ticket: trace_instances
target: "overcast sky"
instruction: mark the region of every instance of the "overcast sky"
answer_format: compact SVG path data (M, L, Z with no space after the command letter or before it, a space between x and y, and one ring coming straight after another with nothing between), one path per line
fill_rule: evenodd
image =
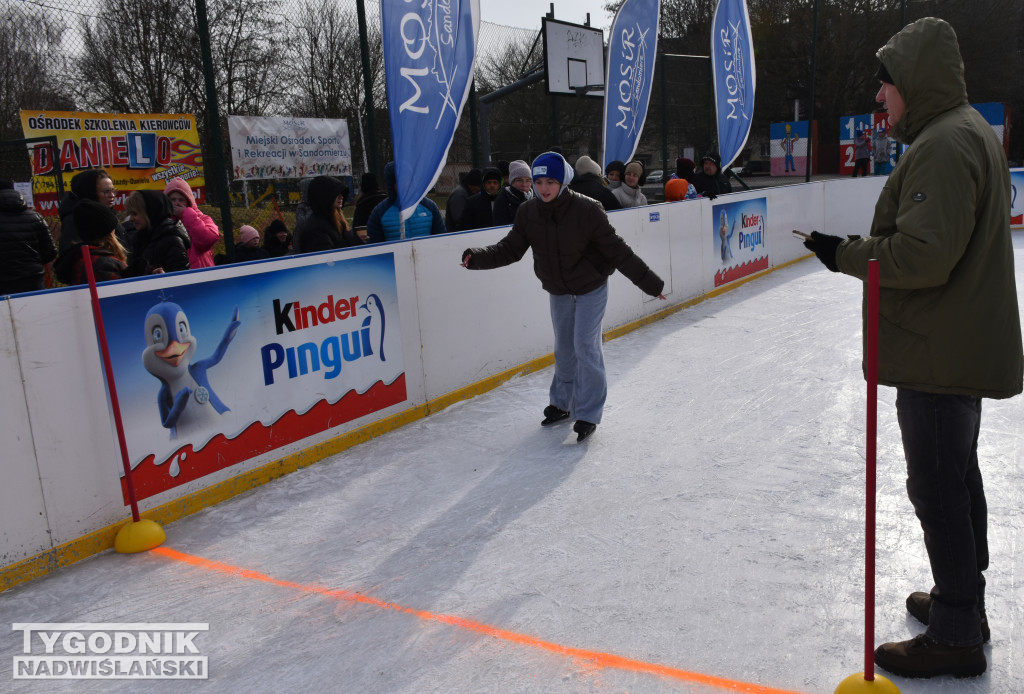
M485 21L512 26L540 29L541 19L550 9L551 0L481 0L481 19ZM555 0L555 18L566 22L584 24L587 12L591 14L591 26L607 30L611 26L612 16L603 10L604 0Z

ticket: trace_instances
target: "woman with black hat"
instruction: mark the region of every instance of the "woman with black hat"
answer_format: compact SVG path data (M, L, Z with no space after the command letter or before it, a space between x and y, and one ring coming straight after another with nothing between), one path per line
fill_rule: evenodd
M263 248L267 251L269 257L273 258L280 257L291 254L292 250L292 235L283 221L279 219L273 219L265 229L264 234Z
M350 228L341 210L348 189L337 179L326 176L318 176L311 181L308 191L309 216L297 223L293 240L294 253L298 254L328 250L358 245L362 243Z
M112 208L117 192L111 177L104 169L88 169L79 172L71 179L70 186L71 190L66 193L60 203L59 210L61 225L58 243L60 253L81 241L74 217L75 210L82 200L91 200ZM130 251L132 232L125 230L119 222L116 227L116 234L121 245Z
M90 199L84 199L77 204L73 213L75 226L80 240L61 252L54 265L55 274L59 281L67 285L79 285L88 283L82 251L83 244L89 246L92 267L96 282L120 279L129 275L127 267L127 253L114 234L118 224L117 217L109 207Z
M130 271L133 276L182 271L190 268L187 252L192 243L183 225L173 217L173 209L170 199L160 190L141 190L133 192L126 200L125 209L137 232L135 247L130 264Z

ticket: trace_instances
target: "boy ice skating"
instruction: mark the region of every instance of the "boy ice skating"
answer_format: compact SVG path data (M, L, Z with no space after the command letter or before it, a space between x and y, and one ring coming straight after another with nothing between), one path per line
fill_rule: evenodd
M550 389L549 404L544 411L544 426L575 418L574 430L579 442L588 438L600 423L607 392L607 384L603 359L601 326L608 295L607 278L617 269L645 293L662 299L663 282L616 233L599 202L568 189L574 171L561 155L549 151L533 161L532 172L536 196L521 205L511 230L500 242L485 248L469 248L462 253L462 265L469 269L493 269L519 261L528 249L532 248L535 273L550 296L550 309L555 338L555 370Z

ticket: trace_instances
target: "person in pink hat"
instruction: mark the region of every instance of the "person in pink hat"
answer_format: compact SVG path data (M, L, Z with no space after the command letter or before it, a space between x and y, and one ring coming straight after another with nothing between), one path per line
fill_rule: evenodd
M191 242L188 252L189 267L193 269L215 266L212 249L221 237L221 233L214 220L199 209L190 186L183 178L175 177L168 182L164 190L172 205L174 218L182 222Z
M239 230L239 241L235 248L235 262L244 262L265 259L270 257L267 251L259 246L260 240L259 232L253 227L249 225L242 225Z

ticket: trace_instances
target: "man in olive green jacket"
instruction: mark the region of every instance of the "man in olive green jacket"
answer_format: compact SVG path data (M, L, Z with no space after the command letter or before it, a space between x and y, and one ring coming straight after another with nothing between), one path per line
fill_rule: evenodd
M963 65L954 31L942 19L924 18L906 27L877 52L881 85L876 99L887 108L892 139L911 145L889 177L876 204L869 238L842 239L815 232L806 244L829 269L866 280L870 258L880 261L879 383L897 387L897 411L907 463L907 491L922 526L935 584L930 593L914 592L906 599L909 613L929 626L926 632L909 641L882 644L875 652L876 663L890 672L908 677L977 676L988 666L982 645L990 636L984 606L984 570L988 567L987 510L977 452L982 398L1008 398L1022 392L1024 366L1011 237L1008 163L992 128L968 103Z

